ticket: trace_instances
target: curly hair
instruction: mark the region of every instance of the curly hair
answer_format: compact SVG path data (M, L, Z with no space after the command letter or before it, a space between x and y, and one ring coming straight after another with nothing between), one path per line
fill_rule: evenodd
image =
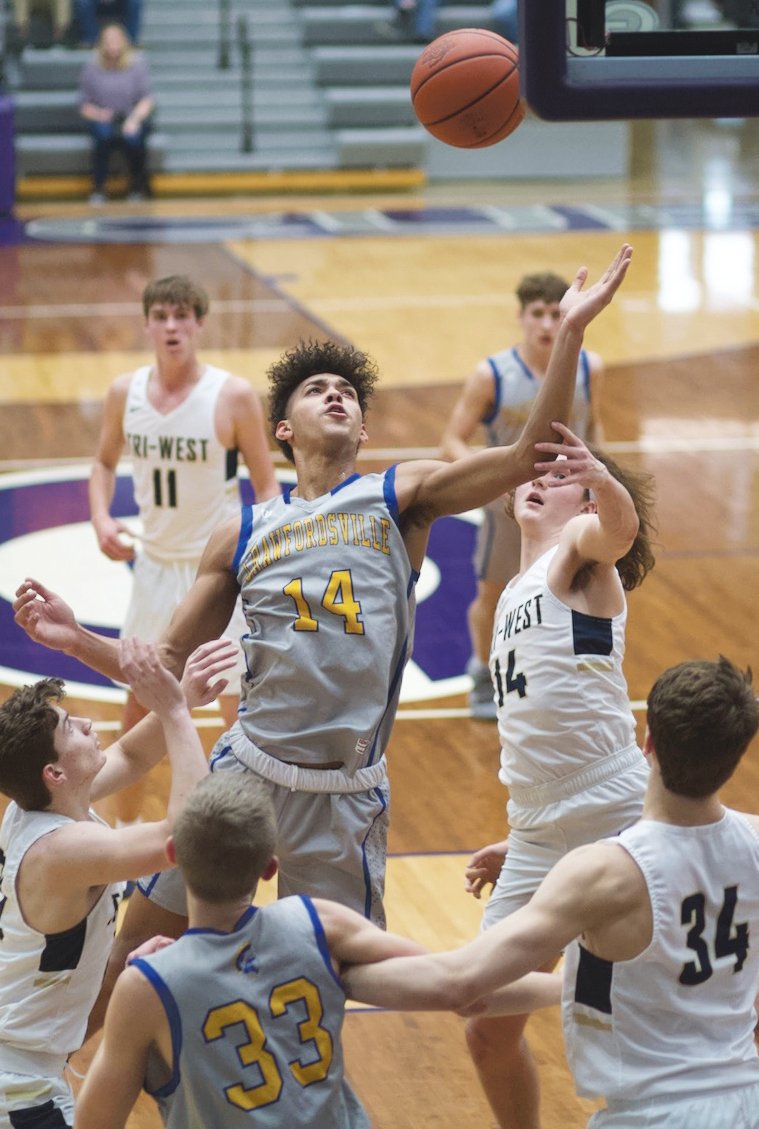
M269 420L274 433L279 422L286 417L289 399L298 386L310 377L321 373L337 375L348 381L356 391L362 414L366 413L378 376L376 363L366 354L351 345L341 345L332 340L320 341L310 339L299 341L267 369L269 385ZM293 452L289 443L278 439L276 441L288 460L294 462Z
M587 445L592 454L627 491L631 496L639 522L638 532L628 552L615 563L624 589L630 591L639 586L656 563L651 543L656 530L654 522L654 479L651 474L636 471L622 466L600 449Z
M59 720L59 715L50 703L61 701L65 694L63 681L58 678L47 678L15 690L0 709L0 790L25 810L46 810L52 797L40 777L45 765L58 761L58 755L54 747L54 736Z

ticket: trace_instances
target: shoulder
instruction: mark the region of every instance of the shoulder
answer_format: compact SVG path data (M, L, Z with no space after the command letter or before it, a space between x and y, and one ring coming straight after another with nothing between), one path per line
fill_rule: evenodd
M253 387L243 378L223 370L217 370L224 378L221 384L219 392L219 402L238 410L244 408L248 409L260 406L260 397Z

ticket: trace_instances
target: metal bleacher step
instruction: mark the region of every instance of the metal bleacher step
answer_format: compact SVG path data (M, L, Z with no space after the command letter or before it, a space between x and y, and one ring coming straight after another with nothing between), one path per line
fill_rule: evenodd
M314 47L311 53L317 80L323 85L349 85L360 86L368 80L366 75L370 75L372 85L386 84L407 84L420 51L419 45L390 45L379 51L375 47L348 45Z

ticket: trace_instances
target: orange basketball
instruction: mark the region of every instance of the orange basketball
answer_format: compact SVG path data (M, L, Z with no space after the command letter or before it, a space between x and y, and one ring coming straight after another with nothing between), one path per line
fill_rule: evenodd
M519 125L525 115L520 96L517 47L504 38L486 29L458 29L442 35L427 46L413 68L410 85L412 104L420 123L435 137L452 146L463 148L484 148L503 140Z

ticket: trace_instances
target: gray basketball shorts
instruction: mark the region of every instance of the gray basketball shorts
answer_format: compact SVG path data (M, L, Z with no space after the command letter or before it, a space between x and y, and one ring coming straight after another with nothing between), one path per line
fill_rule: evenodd
M520 556L520 531L515 521L506 513L504 499L500 498L483 507L483 520L478 528L473 559L475 573L478 580L496 584L503 588L509 580L519 572Z
M333 900L355 910L382 928L386 925L383 905L389 816L389 785L384 765L376 775L382 780L364 792L308 791L277 783L244 765L234 753L224 733L211 753L211 772L252 773L269 792L276 813L278 836L275 852L279 860L278 897L300 894ZM184 916L188 913L181 873L174 868L139 880L138 887L144 895L166 910ZM307 777L322 776L316 769L300 774ZM330 772L330 778L343 775Z

